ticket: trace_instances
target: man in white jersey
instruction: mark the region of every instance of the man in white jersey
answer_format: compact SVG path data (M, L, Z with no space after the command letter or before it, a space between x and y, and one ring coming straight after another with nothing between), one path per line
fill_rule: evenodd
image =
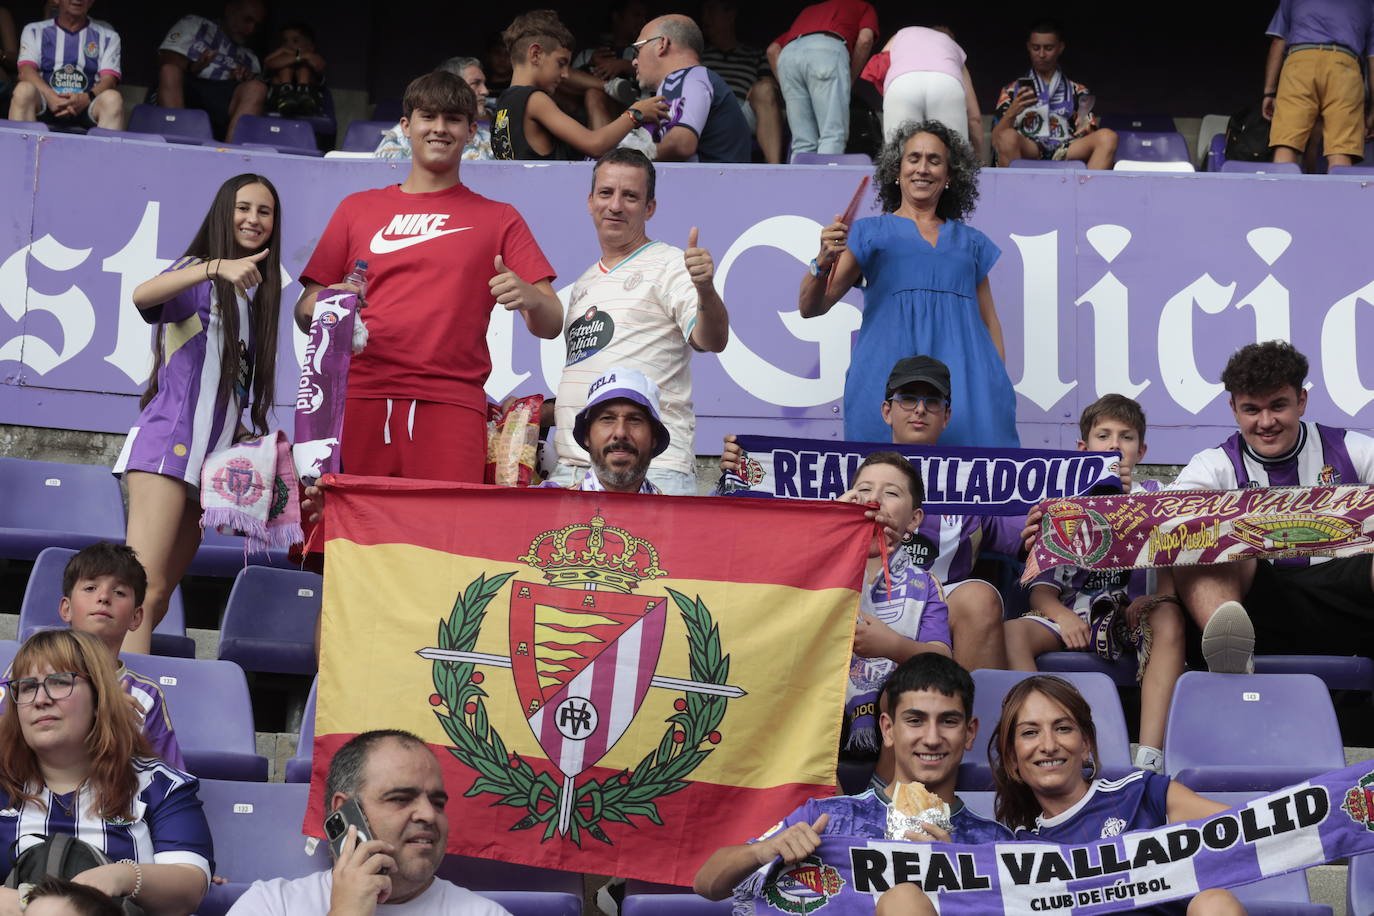
M639 370L656 384L661 396L662 420L671 434L671 445L651 463L647 478L668 495L696 495L693 449L695 422L690 364L692 351L719 352L727 345L729 332L727 308L714 287L714 265L709 251L697 246L697 231L692 228L686 250L647 237L646 222L655 214L655 173L653 164L638 150L614 149L593 166L593 181L588 203L602 253L600 260L587 269L572 287L564 325L567 356L557 394L556 417L559 468L551 480L567 485L583 475L592 461L573 436L574 419L586 403L590 384L614 366Z
M510 916L500 905L434 875L444 856L449 824L445 809L448 799L440 767L432 750L413 734L396 730L366 732L351 739L337 751L331 761L325 789L326 807L331 813L351 797L359 800L373 839L360 843L352 826L332 869L294 880L280 878L255 882L228 912L234 916L372 916L381 905L389 916Z
M8 115L11 120L39 120L54 125L119 129L124 127L123 102L117 88L120 77L121 40L118 34L108 24L91 19L87 14L94 0L59 0L54 18L28 24L23 31L18 54L18 81L14 88Z
M1202 652L1211 671L1238 673L1253 671L1253 653L1357 655L1374 655L1374 585L1371 581L1371 554L1336 559L1250 560L1211 566L1177 567L1172 570L1178 593L1202 630ZM1230 489L1277 486L1320 486L1374 483L1374 439L1359 433L1304 421L1308 359L1286 342L1278 340L1244 346L1231 357L1221 376L1239 429L1222 444L1196 454L1169 489Z

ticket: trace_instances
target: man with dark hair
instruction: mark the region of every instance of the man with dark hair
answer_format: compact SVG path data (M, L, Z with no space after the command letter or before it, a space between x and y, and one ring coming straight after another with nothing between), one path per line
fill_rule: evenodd
M369 342L352 360L349 373L341 462L347 473L481 483L486 463L486 397L483 388L492 366L485 337L494 305L522 313L527 328L537 336L554 339L562 328L562 306L550 282L556 276L519 213L510 205L478 196L459 181L462 150L473 133L477 98L466 81L451 72L435 71L413 80L404 95L402 124L413 153L404 183L349 195L339 204L301 276L304 289L294 311L299 328L308 330L317 296L327 288L362 291L340 281L361 262L366 266Z
M653 461L648 478L664 492L673 495L696 495L691 363L693 352L720 352L728 341L728 312L714 285L714 266L710 251L698 245L696 229L691 230L685 249L648 238L646 224L656 211L654 165L641 152L616 148L602 157L593 168L588 204L602 256L574 283L564 323L567 357L557 394L556 417L559 469L552 479L567 484L583 474L592 461L573 436L573 419L587 402L589 385L614 366L636 369L654 382L662 397L663 420L672 434L672 445Z
M198 15L187 15L174 24L159 48L159 65L156 104L171 108L201 108L209 113L216 135L232 142L238 118L245 114L262 115L268 94L267 84L258 79L261 69L259 58L245 45L266 18L264 0L229 0L224 5L222 18L219 23Z
M37 120L56 125L120 129L124 126L123 103L117 88L120 77L121 40L119 35L107 24L92 19L87 15L93 0L61 0L52 19L27 24L22 31L17 59L18 79L13 91L8 116L12 120Z
M1202 652L1211 671L1238 673L1253 671L1253 653L1374 655L1374 586L1371 582L1371 554L1345 558L1268 561L1248 560L1219 565L1176 567L1172 570L1179 595L1202 630ZM1231 356L1221 377L1239 430L1219 446L1197 453L1168 489L1229 489L1276 486L1303 486L1374 483L1374 439L1357 432L1305 422L1307 358L1284 340L1246 345Z
M414 734L397 730L378 730L357 735L341 747L332 758L325 788L325 808L330 814L352 798L360 804L372 837L362 843L351 826L331 870L292 880L282 878L255 882L236 903L229 913L256 916L371 916L381 904L397 916L428 916L448 913L463 916L508 916L500 905L434 875L444 856L449 823L445 809L448 799L440 767L433 752Z
M676 14L658 17L645 25L636 42L635 72L642 87L659 93L668 103L668 116L659 121L653 131L658 161L749 162L751 157L750 129L730 88L718 74L700 63L705 44L700 28L688 17Z
M591 468L569 483L565 480L548 480L542 486L580 490L663 495L664 491L648 479L650 462L669 448L673 438L661 417L658 386L638 370L617 365L592 382L584 395L586 403L572 421L572 440L589 456Z
M780 163L785 161L784 131L785 115L783 110L780 89L768 66L763 50L740 43L736 30L738 7L736 0L703 0L701 25L707 48L701 55L703 65L720 75L733 92L767 162Z
M477 106L477 122L474 126L473 137L464 145L463 156L464 161L493 159L490 130L480 122L486 117L486 105L488 91L485 74L480 61L474 57L459 56L446 59L435 68L460 75L475 93ZM373 154L376 158L397 159L411 158L411 147L402 126L399 124L384 132Z
M727 897L752 872L780 856L786 865L796 864L816 850L824 833L886 841L887 816L895 784L918 782L949 806L948 828L924 822L919 830L908 832L907 838L919 842L933 841L975 844L1012 840L1008 829L969 810L954 792L962 755L972 747L979 726L973 711L974 684L968 673L952 660L934 652L913 656L895 669L884 686L881 723L884 745L892 751L896 768L892 779L881 788L874 786L859 795L817 799L807 802L754 842L720 848L701 867L694 882L694 891L716 901Z
M1008 166L1014 159L1083 160L1089 169L1111 169L1114 163L1118 139L1114 131L1099 127L1091 111L1090 92L1085 85L1069 80L1059 66L1059 61L1066 47L1061 26L1055 21L1041 20L1032 25L1026 45L1031 64L1027 72L1002 88L995 110L997 119L991 135L999 166Z

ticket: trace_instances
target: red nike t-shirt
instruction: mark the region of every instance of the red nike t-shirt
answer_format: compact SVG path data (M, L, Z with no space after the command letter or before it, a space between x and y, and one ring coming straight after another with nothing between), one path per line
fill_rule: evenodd
M484 198L461 184L438 192L404 193L398 185L354 193L339 203L300 280L328 286L340 282L360 259L368 262L367 308L363 314L369 333L368 346L351 362L348 397L416 399L458 405L485 412L487 403L483 388L492 368L485 337L495 301L489 286L497 254L527 284L556 276L520 214L509 204Z

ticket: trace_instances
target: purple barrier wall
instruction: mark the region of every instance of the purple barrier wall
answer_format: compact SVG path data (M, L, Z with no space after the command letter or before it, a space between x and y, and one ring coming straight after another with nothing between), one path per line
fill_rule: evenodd
M1337 425L1374 428L1374 371L1363 381L1358 360L1374 343L1374 264L1369 257L1374 190L1358 177L1269 178L1246 175L1076 173L988 170L982 177L982 204L972 220L1004 249L991 281L1004 328L1024 447L1073 447L1080 408L1104 392L1119 391L1141 399L1151 420L1149 461L1179 461L1220 439L1233 424L1217 378L1229 352L1249 341L1288 337L1313 360L1309 416ZM106 431L127 430L150 364L149 333L130 301L131 290L182 252L221 180L245 170L267 174L283 193L285 307L301 290L296 280L336 202L351 191L400 181L407 167L380 162L252 155L188 147L163 148L120 140L0 132L0 402L0 422ZM717 452L723 431L838 438L842 435L840 396L863 295L854 291L825 318L802 321L794 297L805 264L815 253L819 228L845 206L863 170L831 167L662 167L651 234L682 247L693 224L716 258L718 282L731 312L732 340L724 354L695 357L699 453ZM600 255L584 204L591 172L586 164L521 165L465 164L463 179L480 193L519 207L558 272L561 293ZM562 365L562 343L536 341L507 312L496 311L489 334L495 368L487 390L494 397L553 389ZM284 321L278 400L289 405L304 338Z

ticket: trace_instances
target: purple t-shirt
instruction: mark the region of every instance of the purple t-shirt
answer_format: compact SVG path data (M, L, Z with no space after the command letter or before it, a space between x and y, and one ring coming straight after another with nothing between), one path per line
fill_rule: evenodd
M167 708L165 696L156 682L125 667L120 670L120 683L128 693L138 699L143 710L143 732L155 755L177 770L185 771L187 767L181 753Z
M1026 519L1021 516L941 515L927 513L917 531L903 539L902 549L920 566L933 574L943 584L950 586L968 578L982 551L1017 555L1021 548L1020 534Z
M827 834L875 839L886 839L886 818L890 800L876 789L870 788L861 794L809 800L759 839L765 839L797 823L813 823L823 813L828 813L830 818L823 833ZM965 844L978 844L1009 841L1013 838L1009 829L972 811L956 797L951 803L951 842Z
M947 646L951 645L947 606L939 582L925 570L914 564L903 550L892 551L888 560L892 588L889 596L886 579L882 574L861 593L860 610L878 618L902 636L921 642L941 642ZM852 657L846 702L857 696L878 691L896 665L891 659L856 656Z
M1338 43L1363 56L1374 56L1374 4L1366 0L1281 0L1266 31L1267 35L1284 39L1288 45L1311 43Z
M731 89L719 75L705 66L698 65L673 71L664 79L658 90L669 106L668 116L657 124L652 133L655 142L661 141L673 127L683 126L698 136L697 152L688 161L717 162L748 162L751 158L751 132Z

